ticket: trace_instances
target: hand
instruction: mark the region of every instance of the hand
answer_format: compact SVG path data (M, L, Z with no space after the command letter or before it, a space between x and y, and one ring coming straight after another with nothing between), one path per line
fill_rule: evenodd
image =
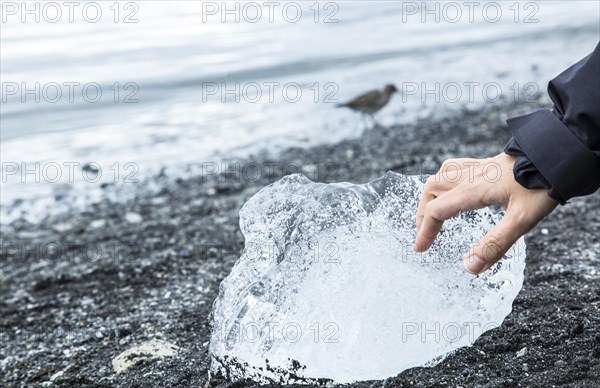
M478 274L485 271L503 257L513 244L553 210L557 206L557 202L547 195L546 190L531 190L525 188L515 181L513 174L513 166L516 158L506 154L501 154L495 157L486 159L451 159L444 162L437 174L428 179L416 215L417 236L414 248L416 252L424 252L432 245L445 220L455 216L460 212L478 209L492 204L501 205L506 213L499 223L476 244L464 258L464 264L467 271L473 274Z

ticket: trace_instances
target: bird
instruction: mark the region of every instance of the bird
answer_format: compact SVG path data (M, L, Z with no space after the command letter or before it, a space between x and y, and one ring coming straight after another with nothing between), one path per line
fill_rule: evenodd
M394 93L399 92L394 84L387 84L383 90L375 90L369 91L360 95L345 103L337 104L337 107L344 107L368 116L376 123L374 118L374 114L387 105Z

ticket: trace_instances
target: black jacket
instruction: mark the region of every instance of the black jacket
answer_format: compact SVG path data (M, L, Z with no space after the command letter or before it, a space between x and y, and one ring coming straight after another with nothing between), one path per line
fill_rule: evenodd
M600 187L600 43L592 53L563 72L549 83L548 92L554 104L553 110L540 110L527 115L509 119L507 123L513 136L506 145L504 152L517 157L514 170L515 179L524 187L532 189L547 188L550 196L562 204L574 197L592 194Z

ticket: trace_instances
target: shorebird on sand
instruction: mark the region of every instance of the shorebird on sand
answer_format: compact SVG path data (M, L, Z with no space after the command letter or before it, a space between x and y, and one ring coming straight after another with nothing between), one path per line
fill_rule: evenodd
M396 86L392 84L387 84L383 90L373 90L360 95L345 103L339 104L336 107L345 107L361 113L361 114L369 116L375 124L374 114L387 105L390 100L393 93L398 92Z

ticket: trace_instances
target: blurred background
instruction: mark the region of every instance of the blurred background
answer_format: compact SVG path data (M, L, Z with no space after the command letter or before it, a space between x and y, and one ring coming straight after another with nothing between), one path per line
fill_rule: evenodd
M335 108L335 104L391 82L403 91L376 117L382 125L400 124L421 117L446 115L458 109L475 109L482 104L511 100L525 101L545 93L548 80L590 52L598 41L600 5L597 1L476 2L470 7L461 2L327 1L266 2L146 1L124 2L75 2L71 9L63 3L2 1L1 52L2 106L1 111L2 203L3 223L25 214L32 219L52 210L53 198L62 191L79 192L88 199L106 183L124 184L130 179L137 181L165 172L174 177L197 173L198 163L326 143L359 136L368 126L354 112ZM460 95L443 88L456 84ZM427 94L437 83L441 90ZM23 176L25 170L39 173ZM503 95L494 97L499 88Z

